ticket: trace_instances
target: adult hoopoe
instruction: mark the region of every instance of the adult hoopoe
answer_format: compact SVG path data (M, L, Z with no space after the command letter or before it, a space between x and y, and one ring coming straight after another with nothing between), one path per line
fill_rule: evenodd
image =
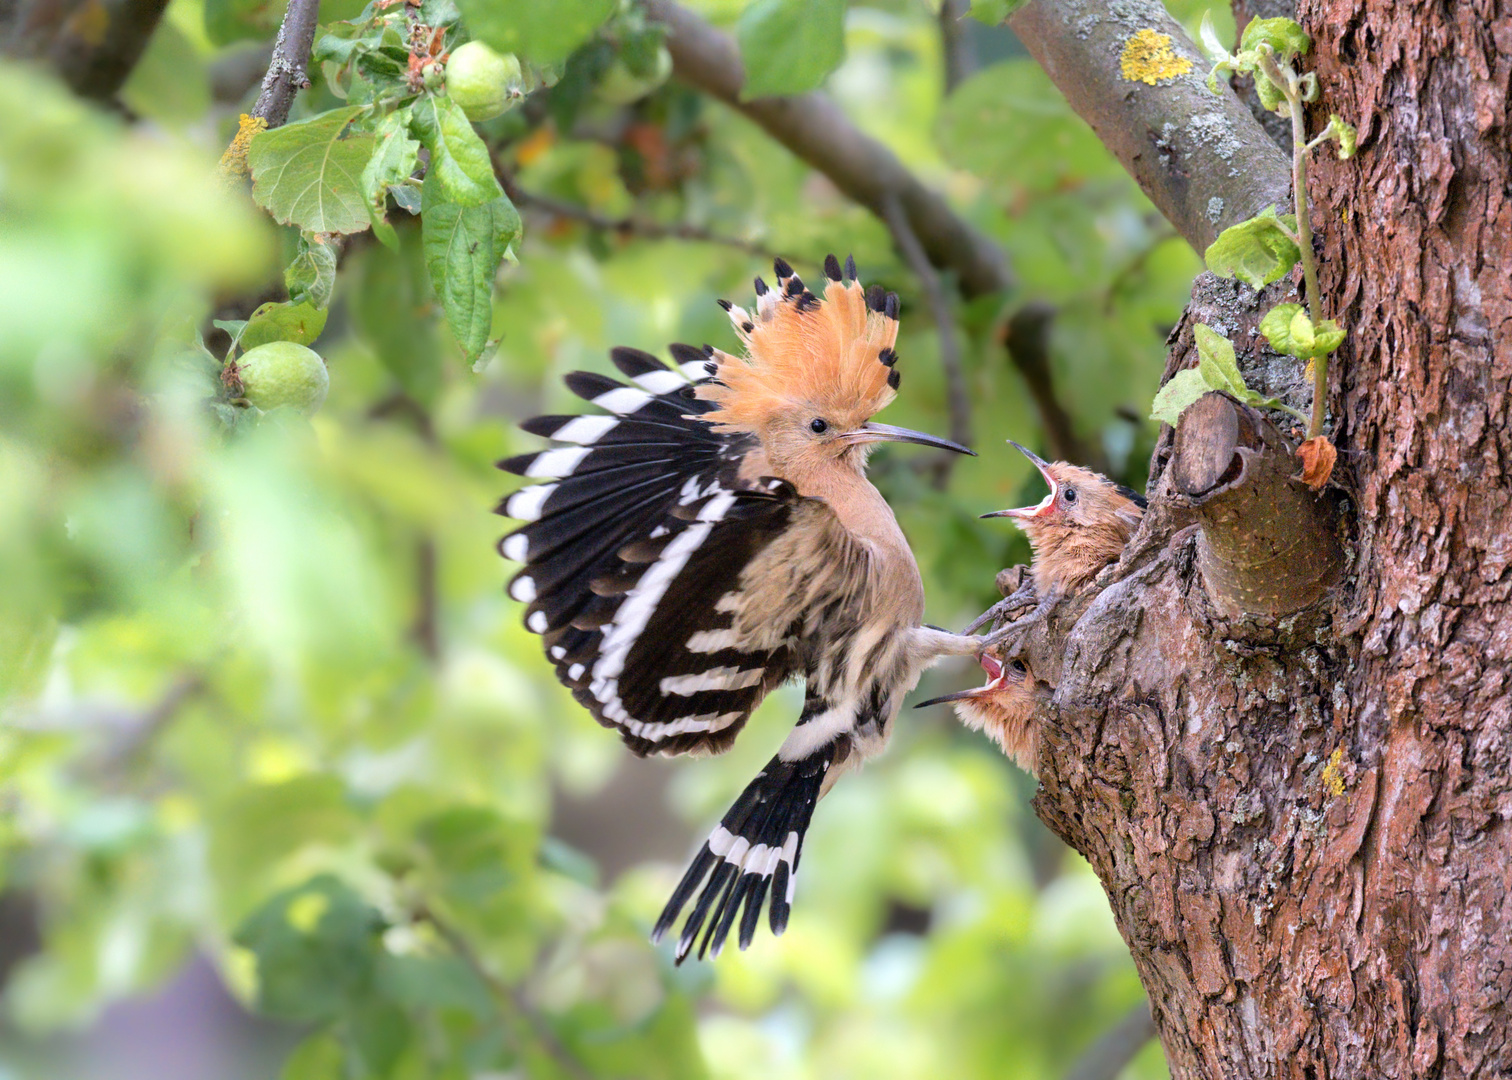
M1051 697L1052 689L1045 683L1035 678L1025 661L1019 658L1005 660L991 652L984 652L979 659L988 679L982 686L937 697L917 704L916 708L951 702L959 719L970 728L986 732L1012 761L1031 775L1037 774L1038 730L1034 714L1037 706Z
M827 257L822 301L779 259L775 291L758 278L754 313L724 301L745 355L673 344L676 371L640 351L618 347L610 356L634 386L583 372L566 377L570 390L604 410L600 415L539 417L523 426L563 445L500 463L507 470L543 482L509 495L499 511L528 523L500 541L502 555L526 565L509 583L510 596L527 603L526 626L541 636L559 677L603 725L616 728L636 754L716 753L727 749L764 694L793 675L806 679L805 703L795 729L706 840L662 913L652 937L659 940L702 885L675 949L680 963L706 925L698 955L719 950L738 917L740 947L749 945L767 897L774 934L786 927L803 840L815 804L841 773L882 750L903 697L934 658L975 653L978 640L921 625L925 599L917 565L893 514L863 472L869 448L881 441L903 441L971 453L945 440L868 420L896 396L897 296L857 284L854 262Z
M1011 439L1009 443L1031 460L1051 488L1047 496L1036 506L995 511L982 517L1011 517L1026 534L1032 549L1031 584L1000 601L968 627L968 632L1015 607L1024 606L1032 594L1040 600L1035 612L1016 626L1031 622L1062 596L1071 595L1093 580L1104 567L1117 560L1147 509L1145 497L1095 472L1066 462L1048 463Z

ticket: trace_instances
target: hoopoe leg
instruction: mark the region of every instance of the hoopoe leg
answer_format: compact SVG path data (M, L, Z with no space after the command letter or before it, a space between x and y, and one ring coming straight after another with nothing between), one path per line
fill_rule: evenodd
M1057 586L1052 588L1039 602L1031 613L1006 624L977 640L981 649L996 647L1012 640L1012 647L1005 650L1005 655L1010 655L1015 651L1020 638L1034 626L1044 620L1049 610L1062 598L1063 590Z

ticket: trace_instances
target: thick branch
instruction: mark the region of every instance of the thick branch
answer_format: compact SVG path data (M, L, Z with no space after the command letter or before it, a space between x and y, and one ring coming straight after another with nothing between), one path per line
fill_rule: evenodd
M319 0L290 0L276 40L271 61L263 81L260 93L251 113L252 117L266 120L269 128L279 127L286 122L294 99L299 90L309 86L307 68L318 20Z
M1197 558L1208 595L1226 615L1282 616L1315 604L1338 579L1343 568L1343 551L1335 533L1333 507L1294 478L1299 466L1278 432L1262 416L1221 393L1211 391L1186 410L1176 428L1173 457L1168 476L1175 497L1195 511L1202 527Z
M1035 0L1013 16L1009 24L1081 116L1193 248L1201 254L1222 229L1251 217L1268 205L1284 206L1290 189L1289 162L1244 105L1225 87L1216 95L1206 87L1207 62L1158 0L1123 0L1115 6L1100 0ZM1155 85L1124 75L1121 59L1130 38L1143 29L1168 37L1172 55L1167 78L1145 66ZM1184 74L1178 71L1184 61L1190 65Z

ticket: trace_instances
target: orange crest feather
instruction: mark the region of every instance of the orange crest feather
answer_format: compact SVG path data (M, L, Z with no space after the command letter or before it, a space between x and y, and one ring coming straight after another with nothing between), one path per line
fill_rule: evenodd
M869 295L854 278L854 263L846 261L846 280L839 280L838 262L832 256L826 261L827 283L822 301L805 289L800 278L781 260L777 260L778 288L770 291L758 278L755 316L738 306L726 305L745 350L741 358L716 350L713 357L718 366L714 381L701 387L698 395L720 406L702 417L724 430L760 431L775 415L797 408L813 411L844 430L854 430L895 398L898 377L892 366L898 329L896 296L873 286Z

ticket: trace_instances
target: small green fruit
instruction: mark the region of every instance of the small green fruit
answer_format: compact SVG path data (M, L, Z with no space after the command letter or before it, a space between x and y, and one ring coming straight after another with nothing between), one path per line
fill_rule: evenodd
M648 95L667 80L672 70L672 60L666 46L659 46L652 72L646 76L638 76L631 71L622 58L616 58L602 76L596 87L597 96L609 105L624 106L640 100Z
M441 64L434 62L429 62L422 68L422 80L425 87L432 92L439 91L444 84L444 70Z
M500 55L482 42L472 40L453 51L447 63L447 94L473 122L491 119L504 113L523 97L521 64L513 54Z
M329 375L325 364L319 354L304 346L288 341L266 343L250 350L237 361L237 377L241 383L244 397L259 410L268 411L282 407L291 407L306 415L315 413L326 398L329 386Z

